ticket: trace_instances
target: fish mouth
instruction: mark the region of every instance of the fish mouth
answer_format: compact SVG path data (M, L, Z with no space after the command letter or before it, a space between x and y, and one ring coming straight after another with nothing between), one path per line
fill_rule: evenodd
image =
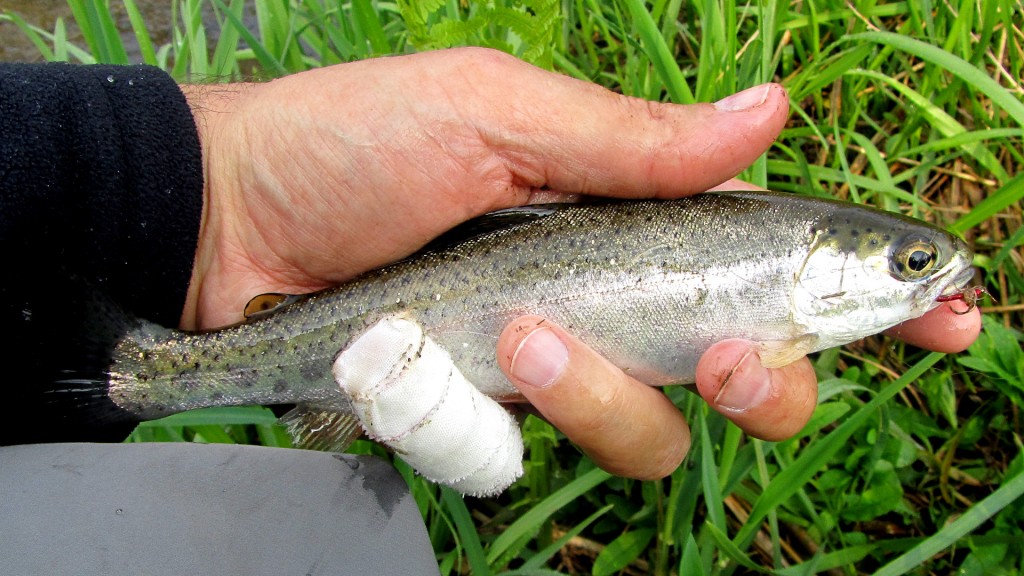
M950 280L936 296L936 300L943 299L947 299L953 295L960 294L968 290L968 285L975 275L974 268L967 266L958 271L954 277Z

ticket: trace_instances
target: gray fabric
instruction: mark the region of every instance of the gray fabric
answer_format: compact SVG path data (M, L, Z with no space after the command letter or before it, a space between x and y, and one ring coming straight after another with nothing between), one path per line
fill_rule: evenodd
M368 575L439 574L422 519L404 481L390 465L379 458L249 446L180 444L52 444L0 447L0 571L6 574L245 575Z

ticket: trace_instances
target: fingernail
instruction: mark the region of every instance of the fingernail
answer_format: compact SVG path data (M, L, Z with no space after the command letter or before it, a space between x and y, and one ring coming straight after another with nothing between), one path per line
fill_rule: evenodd
M764 103L767 98L770 88L770 84L762 84L729 96L714 103L715 108L721 111L734 112L747 110Z
M523 383L538 388L546 388L556 381L564 371L568 362L569 354L565 345L551 329L541 328L528 335L519 345L513 355L510 370L512 376Z
M735 412L745 412L762 404L771 395L771 375L769 370L761 365L760 359L756 352L752 350L745 354L727 376L715 398L715 403L719 408Z

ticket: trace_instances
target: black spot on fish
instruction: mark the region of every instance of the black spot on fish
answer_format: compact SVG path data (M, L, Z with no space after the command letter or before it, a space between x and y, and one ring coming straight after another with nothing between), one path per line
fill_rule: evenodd
M224 396L225 395L221 392L215 392L209 397L214 401L219 401L223 400Z
M851 230L850 233L853 238L857 238L859 235L859 234L858 230L854 229L855 230Z
M299 369L299 373L305 380L310 381L320 380L322 372L316 364L309 362L306 363L300 364Z
M187 392L191 392L198 388L198 383L192 379L179 375L171 378L171 385L179 388Z
M273 390L274 392L279 394L285 392L288 388L288 383L282 379L277 381L274 385Z

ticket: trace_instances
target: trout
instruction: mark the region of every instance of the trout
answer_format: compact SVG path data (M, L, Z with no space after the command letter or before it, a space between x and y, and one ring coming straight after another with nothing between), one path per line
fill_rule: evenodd
M764 364L778 367L809 353L854 341L920 315L962 292L973 275L971 252L962 240L930 224L868 207L831 200L767 192L704 193L672 201L610 201L593 203L539 205L496 212L465 224L413 257L371 272L338 287L303 297L242 324L214 331L189 333L133 319L125 323L106 371L93 379L70 378L60 386L62 392L111 400L120 416L142 421L209 406L295 404L297 445L338 449L360 431L349 419L349 404L332 375L332 362L370 327L383 318L396 317L416 323L446 353L469 382L490 398L511 402L519 398L496 364L495 341L505 325L520 314L539 314L565 327L629 374L651 386L693 382L698 357L716 341L739 337L760 343ZM321 429L320 442L302 436Z

